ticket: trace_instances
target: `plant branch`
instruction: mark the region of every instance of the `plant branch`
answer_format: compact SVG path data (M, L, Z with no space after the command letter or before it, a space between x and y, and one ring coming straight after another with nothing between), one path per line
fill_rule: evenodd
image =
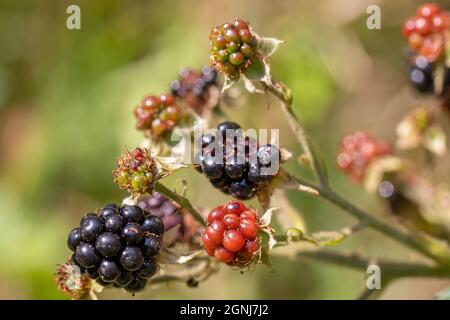
M272 80L271 85L266 85L266 89L276 97L280 101L281 109L285 114L291 127L294 132L296 137L300 144L311 167L322 187L327 188L329 184L328 180L327 173L320 157L318 157L303 128L300 121L297 117L292 109L293 96L291 90L283 84Z
M320 183L320 187L297 179L297 182L302 186L307 186L314 189L324 198L357 218L361 221L367 222L369 226L423 254L439 263L450 265L450 252L448 247L431 238L427 238L404 231L390 225L370 215L363 210L357 207L333 191L329 185L327 174L321 159L312 147L304 130L299 120L291 108L293 99L291 90L283 84L272 80L272 83L266 85L266 90L274 95L280 101L281 107L287 118L289 123L302 147L308 160L314 172Z
M339 195L330 188L322 188L309 183L308 186L316 190L320 196L352 215L359 220L367 223L367 226L371 227L411 248L440 263L449 266L450 264L450 252L447 246L437 240L402 230L379 219L366 212ZM300 184L304 185L305 181L292 176L290 177L295 180Z
M174 192L159 182L157 182L154 189L159 192L176 202L190 213L196 221L197 221L203 226L205 226L205 222L204 219L200 213L195 209L187 198L180 195Z
M431 266L426 264L416 263L407 263L384 260L374 260L353 254L347 254L329 251L305 251L297 254L298 257L316 261L325 262L366 272L368 265L375 264L379 266L381 271L385 276L394 277L441 277L450 278L450 268L443 266Z

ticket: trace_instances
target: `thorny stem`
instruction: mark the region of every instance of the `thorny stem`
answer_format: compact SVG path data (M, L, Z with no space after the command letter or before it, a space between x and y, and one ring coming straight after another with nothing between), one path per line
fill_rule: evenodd
M203 226L205 226L205 222L204 219L200 213L195 209L187 198L180 195L174 192L162 184L158 182L157 182L154 189L159 192L176 202L190 213L194 218L197 221Z
M443 265L450 266L450 252L448 247L433 239L410 233L399 229L378 219L364 211L336 193L329 185L325 167L322 165L321 160L314 151L302 126L291 107L293 99L291 90L284 84L274 81L269 85L266 84L266 90L274 95L280 101L281 107L287 118L310 163L311 167L320 183L320 187L294 177L300 185L307 186L315 190L325 199L344 210L369 226L421 253L430 258Z

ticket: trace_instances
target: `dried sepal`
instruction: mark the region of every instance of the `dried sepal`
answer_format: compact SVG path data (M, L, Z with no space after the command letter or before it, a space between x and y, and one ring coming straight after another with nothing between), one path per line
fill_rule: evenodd
M68 295L72 299L78 300L83 298L88 295L91 290L92 282L87 276L81 273L80 268L72 263L69 259L66 263L58 265L55 275L55 279L57 287L60 291Z
M416 109L406 116L397 126L396 130L398 138L397 139L397 147L400 149L412 149L421 146L431 152L439 156L445 155L446 151L446 136L441 126L436 121L434 116L430 110L423 107L421 107Z

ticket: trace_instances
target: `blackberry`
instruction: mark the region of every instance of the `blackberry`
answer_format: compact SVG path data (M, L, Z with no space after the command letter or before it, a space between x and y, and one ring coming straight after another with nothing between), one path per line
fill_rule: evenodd
M213 256L218 260L227 264L241 267L246 266L254 261L259 251L260 245L260 241L257 235L260 229L259 220L258 216L253 208L247 207L239 201L234 200L225 205L214 208L208 215L206 228L202 235L202 243L204 248L208 255Z
M256 54L257 44L257 39L247 22L236 18L212 29L210 36L211 60L213 67L230 77L234 78L238 77L239 73L245 71L251 64Z
M164 231L161 219L138 206L125 205L121 207L114 204L110 204L98 211L98 215L90 213L85 215L77 228L71 230L67 239L67 245L74 253L71 258L71 264L79 268L84 276L106 287L117 287L124 288L130 292L136 292L145 288L146 280L155 275L158 269L156 258L162 246L161 241Z
M146 135L147 135L154 139L161 139L171 132L178 123L183 120L184 115L176 102L174 96L167 94L161 94L159 97L155 96L148 96L144 98L139 106L135 108L134 113L136 120L136 128L145 131Z
M359 131L351 135L345 136L341 144L341 150L337 158L337 165L350 176L354 181L362 181L366 170L370 163L375 160L390 153L390 147L385 141L377 140L369 135L368 133Z
M201 150L197 153L194 166L207 177L213 186L226 194L230 194L238 199L245 200L253 198L259 189L262 188L274 178L278 172L281 160L280 151L276 146L269 144L259 146L256 140L251 137L246 137L243 132L240 125L230 121L219 123L215 134L205 134L200 139ZM220 148L219 151L223 153L223 157L215 156L218 150L212 147ZM214 141L213 145L209 144Z
M215 96L214 91L218 93L217 73L215 70L205 66L201 71L186 69L181 70L179 74L179 78L171 83L170 87L172 94L182 100L185 105L186 106L199 114L203 114L203 112L209 108L213 108L218 104L218 100Z

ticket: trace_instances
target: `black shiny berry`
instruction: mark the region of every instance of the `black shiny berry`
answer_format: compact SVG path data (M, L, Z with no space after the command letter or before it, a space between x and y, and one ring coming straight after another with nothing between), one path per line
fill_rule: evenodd
M136 277L129 285L125 287L126 290L131 293L136 293L141 291L145 288L147 280Z
M115 209L117 212L120 208L117 204L113 203L111 203L106 205L102 208L104 209L109 208Z
M230 184L229 191L232 195L238 199L245 200L252 198L255 194L255 193L249 181L244 178L238 181L233 182Z
M95 248L102 256L106 258L110 258L116 256L117 254L120 250L122 246L120 239L120 237L116 234L109 232L105 232L98 236L98 237L95 244Z
M148 260L145 260L143 266L137 271L136 272L136 276L143 279L148 279L152 277L156 274L158 270L158 266L156 262L156 260L152 259Z
M81 240L81 233L79 228L74 228L69 234L67 241L67 245L71 251L75 252L78 245L80 244Z
M217 160L213 157L206 157L203 161L202 166L202 170L207 177L212 179L216 179L221 177L223 173L223 164L219 163L216 163Z
M417 90L424 93L427 92L432 91L433 87L433 81L431 77L427 75L427 73L420 69L415 67L410 69L410 80L411 82Z
M82 243L77 247L76 254L76 259L82 267L89 268L96 266L95 265L100 262L100 259L95 250L94 246L88 243Z
M240 125L234 122L228 121L224 122L223 122L218 125L217 128L222 135L224 136L222 137L226 137L227 131L228 130L236 130L241 129ZM233 133L232 131L231 133Z
M144 236L144 231L141 225L137 223L133 222L128 222L123 228L121 235L122 240L126 242L128 244L137 244L143 240Z
M81 236L82 240L89 242L94 242L96 238L103 230L103 224L99 217L94 216L88 218L84 220L80 227Z
M135 278L132 272L124 270L121 273L120 277L114 283L120 287L125 287L131 283L134 279Z
M121 275L121 271L120 267L116 264L116 262L108 260L102 260L98 268L98 273L101 280L107 282L113 282L117 280L120 276Z
M117 214L113 214L115 215L108 216L105 220L104 224L105 228L106 231L114 233L119 233L121 230L124 222L124 218L121 215Z
M78 268L80 273L84 273L86 270L86 268L81 265L78 261L76 257L76 253L73 253L71 257L71 261L74 265L75 266Z
M118 210L114 208L110 207L106 207L101 210L99 215L101 219L106 220L106 218L112 215L114 215L118 213Z
M155 216L147 216L144 220L142 227L144 231L154 234L160 237L162 237L164 233L164 224L162 220L159 217Z
M258 152L257 153L258 157L258 161L261 165L266 166L279 166L281 159L280 151L279 150L276 146L269 144L265 145L263 145L258 148Z
M242 163L240 163L236 160L227 161L227 162L225 166L225 171L229 178L234 179L240 178L243 174L246 168L246 163L245 165L244 161L239 161Z
M159 238L154 236L149 236L144 239L144 241L142 247L142 251L145 258L148 259L156 257L159 253L161 244Z
M86 273L90 279L95 280L99 278L99 274L98 273L97 268L93 267L95 268L90 268L86 269Z
M136 205L124 205L121 210L121 214L124 218L126 222L131 222L142 223L144 216L143 210L138 206Z
M124 269L128 270L129 271L135 271L137 270L143 265L144 259L143 255L141 251L138 247L131 246L127 246L122 252L120 259L120 262Z
M80 222L80 225L84 223L83 222L89 218L94 217L98 217L96 213L88 213L86 214L82 217L82 218Z

